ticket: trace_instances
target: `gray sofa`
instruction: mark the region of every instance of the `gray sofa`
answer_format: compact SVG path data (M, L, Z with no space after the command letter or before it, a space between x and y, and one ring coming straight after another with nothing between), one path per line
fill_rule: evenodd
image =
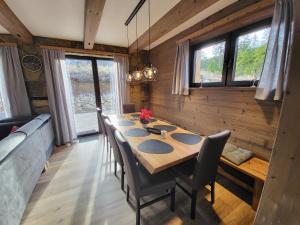
M21 219L29 199L36 184L43 170L44 166L50 155L54 147L54 137L50 114L43 114L38 116L18 129L18 130L0 141L0 225L16 225L20 224Z

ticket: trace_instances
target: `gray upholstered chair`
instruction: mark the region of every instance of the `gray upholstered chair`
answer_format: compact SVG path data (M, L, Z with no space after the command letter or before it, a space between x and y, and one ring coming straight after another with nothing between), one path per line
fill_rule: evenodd
M176 177L183 181L191 190L191 193L187 190L181 185L177 183L177 184L184 192L190 196L192 201L191 206L191 218L195 220L196 205L197 195L198 191L206 185L210 185L211 189L211 203L214 204L215 192L215 180L217 172L218 165L220 160L221 154L227 141L230 136L231 132L227 130L217 134L209 136L205 139L203 144L197 157L191 160L185 162L173 168L174 173L175 172Z
M102 109L101 109L97 107L98 121L101 128L102 133L104 138L104 146L105 144L108 152L109 149L109 145L108 147L109 143L107 133L104 122L104 119L108 118L109 119L107 116L102 113Z
M140 164L138 167L136 159L129 144L126 140L118 130L115 130L115 136L116 140L123 158L127 181L127 201L129 201L129 195L131 190L136 200L136 225L140 225L140 209L141 209L165 198L170 197L171 201L171 210L174 211L175 207L175 188L176 184L174 176L170 173L166 171L151 175ZM165 193L162 196L141 205L140 200L142 197L154 194L158 194L161 193ZM166 190L168 190L168 194L165 194Z
M125 175L124 169L124 165L121 153L115 139L114 133L116 130L115 126L111 123L109 119L105 119L104 122L108 137L110 144L111 148L112 147L114 158L114 173L116 177L117 175L117 164L119 164L121 168L121 189L124 190L124 173Z
M135 104L123 104L123 113L131 113L135 112L136 108L135 110Z

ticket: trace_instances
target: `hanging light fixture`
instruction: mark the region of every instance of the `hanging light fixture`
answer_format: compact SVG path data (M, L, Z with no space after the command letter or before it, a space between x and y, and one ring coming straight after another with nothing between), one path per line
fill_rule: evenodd
M150 44L151 46L150 39L151 30L150 23L150 0L148 0L148 31L148 51L148 60L147 64L149 64L144 68L143 73L144 76L146 80L151 81L155 81L157 78L159 72L157 68L151 64L151 51Z
M133 78L132 73L131 75L130 70L128 67L128 73L127 71L126 79L128 82L132 82ZM128 47L127 47L129 50L129 37L128 30L128 26L126 26L127 30L127 42L128 46L127 44Z
M137 47L136 58L137 56L136 63L136 69L133 73L132 75L134 80L139 81L143 78L143 74L141 70L139 70L139 57L138 42L137 26L137 13L136 16L136 37Z

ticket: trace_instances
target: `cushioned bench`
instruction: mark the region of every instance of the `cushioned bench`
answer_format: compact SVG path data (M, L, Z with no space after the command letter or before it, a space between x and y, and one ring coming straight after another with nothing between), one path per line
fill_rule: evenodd
M223 157L221 157L221 163L223 163L228 166L254 179L254 183L253 186L246 182L244 182L238 179L227 172L222 168L220 167L218 171L220 174L226 177L244 188L253 193L252 202L252 207L253 209L257 209L257 208L260 198L263 186L266 179L269 164L268 162L263 160L256 157L253 157L249 160L239 165L237 165L229 161Z

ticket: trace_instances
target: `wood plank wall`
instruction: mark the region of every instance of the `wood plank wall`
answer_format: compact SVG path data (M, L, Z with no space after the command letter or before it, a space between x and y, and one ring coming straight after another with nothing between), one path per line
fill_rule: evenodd
M229 142L241 147L252 150L258 157L269 160L278 123L281 104L272 102L259 102L254 99L255 89L247 88L213 88L191 89L191 96L185 97L171 95L172 81L174 62L176 51L176 41L189 32L184 32L154 48L151 52L151 58L152 62L160 71L159 81L151 84L150 89L150 107L156 116L170 121L183 127L205 135L209 135L225 129L229 129L233 132Z

